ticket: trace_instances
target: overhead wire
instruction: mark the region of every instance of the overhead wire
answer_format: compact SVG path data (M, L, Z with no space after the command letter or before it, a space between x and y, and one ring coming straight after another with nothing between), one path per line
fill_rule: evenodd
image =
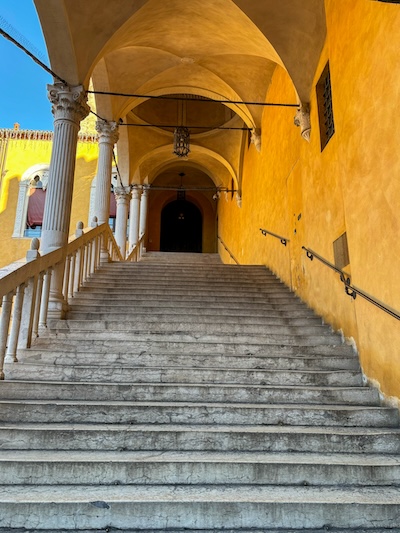
M103 91L87 90L86 94L95 94L122 97L165 100L188 101L193 101L193 98L177 95L147 95L131 93L123 93L107 91ZM34 54L21 43L0 27L0 34L19 48L33 60L37 64L55 79L68 86L68 82L56 73ZM219 99L206 98L196 100L196 102L212 102L222 104L227 104L270 107L268 106L285 107L298 107L299 104L266 102L238 101L226 99ZM246 127L217 127L195 126L190 126L190 129L207 129L230 130L241 130L243 131L251 129ZM132 124L120 122L120 126L140 127L176 128L176 126L149 124ZM90 108L89 112L101 120L108 121L102 117L91 109ZM3 25L5 23L12 28L1 16L0 21Z

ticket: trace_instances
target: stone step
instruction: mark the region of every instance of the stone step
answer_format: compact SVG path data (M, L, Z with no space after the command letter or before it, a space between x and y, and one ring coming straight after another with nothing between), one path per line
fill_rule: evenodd
M286 528L262 528L235 528L213 528L212 533L325 533L330 530L325 527L323 528L305 528L300 529ZM103 530L93 529L79 529L79 533L145 533L164 533L164 530L122 528L118 528L108 527ZM333 533L393 533L393 528L355 528L352 527L348 528L335 528ZM169 528L165 531L169 533L195 533L210 533L211 529L195 529ZM25 533L26 530L21 530L21 528L0 528L0 533ZM36 533L49 533L50 530L36 529L29 531ZM70 533L71 530L57 528L57 533Z
M332 483L344 486L385 486L398 483L400 476L399 458L395 456L348 454L279 453L191 452L156 452L90 451L68 452L55 450L47 451L25 451L3 450L0 456L0 485L75 485L79 479L79 484L102 485L161 485L165 484L198 485L204 484L257 485L324 486Z
M104 290L108 288L119 289L125 288L133 291L143 288L149 289L156 288L162 290L169 290L173 292L177 290L203 290L207 292L216 291L224 291L234 290L254 292L258 290L262 290L286 294L297 298L297 296L292 292L281 282L277 278L254 280L246 278L242 279L233 278L229 279L223 278L204 278L187 275L187 277L177 276L164 276L154 275L153 277L141 275L135 276L120 276L116 277L96 275L84 282L83 289Z
M160 451L196 451L275 452L349 453L400 454L400 429L394 428L293 426L193 425L158 424L144 425L102 424L18 424L9 423L0 425L0 450L61 450Z
M71 307L70 313L81 312L93 312L106 314L106 318L109 314L118 314L122 320L126 317L139 315L164 315L167 317L177 314L193 315L201 317L216 314L221 317L236 317L239 321L241 316L262 318L275 317L280 317L285 320L289 320L297 318L306 319L315 319L321 324L321 318L316 316L313 311L305 307L298 308L285 310L287 306L280 306L278 307L267 304L254 304L249 306L237 304L227 307L221 302L215 302L204 307L204 305L193 302L185 305L183 302L163 302L162 306L158 305L152 305L145 301L137 301L133 302L129 300L124 303L113 301L108 302L105 306L101 304L101 300L93 300L89 302L83 298L78 294L70 301Z
M151 341L144 342L136 340L109 339L105 340L93 339L83 339L76 341L64 334L65 340L58 339L56 343L57 335L38 337L29 352L33 354L38 350L53 350L57 352L69 352L72 356L79 353L92 351L102 354L130 354L134 355L141 354L175 354L216 356L221 355L254 356L297 356L301 357L307 355L346 356L355 356L352 347L346 344L320 344L299 346L295 344L286 345L280 344L232 344L227 341L216 343L184 342L162 342L161 337L159 342Z
M238 329L238 324L233 323L229 324L223 321L218 322L184 319L180 321L166 322L152 320L148 321L144 318L131 322L115 320L75 320L70 318L67 320L51 320L48 324L49 330L58 334L63 333L84 332L89 331L95 333L108 331L112 333L130 331L128 332L165 333L175 333L179 332L192 334L196 333L207 334L237 334ZM302 335L331 336L332 332L330 328L321 324L304 326L297 326L286 324L258 324L240 323L240 332L244 335L253 334L258 336L271 335Z
M206 264L210 263L214 264L222 264L222 263L219 253L204 253L182 252L162 252L158 251L156 252L145 252L141 258L141 262L151 263L152 262L159 264L163 262L172 263L179 262L177 263L194 262L196 265L201 264Z
M40 399L44 400L141 401L194 402L198 401L221 402L236 402L249 403L264 402L270 404L284 403L289 404L298 404L303 403L324 405L328 404L345 405L355 404L375 406L379 405L379 395L377 390L369 387L322 387L280 386L219 384L175 383L102 383L78 382L2 381L0 388L0 398L4 400L21 399L31 400Z
M107 291L91 291L82 289L75 298L84 299L88 301L93 300L100 300L105 306L109 301L130 302L138 302L143 301L150 302L156 302L160 306L164 301L173 302L182 302L188 304L192 301L200 303L205 307L216 302L220 302L226 307L230 307L231 304L241 304L282 305L291 306L294 308L303 307L305 304L295 297L290 295L282 294L271 294L266 297L263 293L257 292L252 295L245 293L242 296L235 291L224 293L211 292L207 295L201 291L197 292L193 291L182 291L180 294L167 291L163 293L156 290L152 291L139 291L135 293L130 293L123 289L118 291L114 290Z
M177 323L214 324L220 323L238 325L238 321L242 325L252 325L279 326L284 325L297 327L320 326L330 327L323 324L320 318L316 316L302 317L282 317L278 311L274 316L261 314L255 315L228 315L221 313L198 314L193 308L189 308L183 312L179 312L179 308L175 314L167 313L163 314L163 310L156 308L152 312L142 313L139 309L134 309L127 314L122 313L123 307L113 308L108 308L109 312L105 312L104 308L99 309L98 311L92 310L87 306L87 311L77 311L75 304L68 313L68 320L77 321L102 321L123 323L127 326L132 326L140 322L148 324L157 323L166 323L173 324ZM49 324L53 327L54 322L49 320Z
M75 424L164 424L201 425L208 424L256 425L302 426L379 427L397 427L399 421L398 410L386 407L356 406L339 406L279 405L226 403L164 402L97 401L33 400L0 400L0 424L15 423L45 423L50 421L54 423Z
M146 368L157 367L166 368L179 367L200 368L198 367L219 368L291 370L360 370L358 358L353 355L339 355L312 357L299 356L297 357L265 355L254 356L228 355L223 354L213 355L199 355L193 354L189 356L185 354L153 354L143 353L139 354L111 352L101 353L94 350L90 352L84 351L78 351L73 354L69 351L63 351L52 349L30 350L20 350L18 357L20 362L40 362L47 365L72 364L101 365L133 365Z
M54 381L102 382L135 383L211 383L252 385L253 384L283 386L310 386L325 387L336 386L341 387L362 385L362 377L360 372L345 370L330 371L312 370L303 371L287 370L257 370L210 368L194 368L182 367L168 368L156 367L148 368L129 366L116 366L70 365L48 365L23 362L16 364L11 363L5 364L5 371L6 379Z
M311 310L301 305L283 304L278 305L266 302L261 303L257 302L250 303L242 302L231 302L228 307L224 301L209 301L206 306L203 302L195 301L173 300L149 300L143 299L139 300L130 298L121 298L117 301L111 300L104 303L104 299L98 298L85 298L78 292L69 302L72 310L89 310L100 311L105 309L110 312L116 312L127 315L133 311L144 314L157 309L159 313L173 313L209 314L213 312L221 313L221 316L235 316L244 314L250 316L264 316L268 315L277 316L281 316L286 318L295 317L313 317L317 316Z
M305 527L325 527L327 523L332 527L357 527L378 522L381 527L400 527L399 505L400 489L396 487L388 487L380 491L367 487L302 487L250 486L181 486L177 485L153 486L65 486L37 485L33 491L31 486L12 486L0 487L0 513L3 525L31 529L36 526L49 529L62 528L77 530L84 528L133 528L168 531L170 527L187 529L242 528L264 527L266 519L277 528L296 527L301 524Z
M196 350L208 349L212 352L214 348L218 351L220 345L228 343L238 351L244 350L250 353L254 348L259 351L264 345L280 345L301 346L314 345L312 346L325 345L336 346L340 344L340 337L332 334L312 334L290 333L284 334L263 332L255 334L223 333L191 332L189 327L186 331L177 331L174 327L172 332L131 330L126 328L121 331L108 330L104 331L93 330L79 331L70 330L56 331L52 337L50 329L48 332L49 336L42 335L41 344L44 346L54 343L55 338L59 341L66 341L72 346L86 341L92 346L100 342L134 343L137 347L142 343L151 347L151 343L163 343L166 350L182 348Z

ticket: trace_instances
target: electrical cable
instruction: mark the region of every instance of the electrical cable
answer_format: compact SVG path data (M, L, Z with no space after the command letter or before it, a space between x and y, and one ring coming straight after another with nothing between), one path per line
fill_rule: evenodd
M251 130L251 128L245 127L226 127L218 126L220 127L212 126L187 126L188 130L199 129L204 129L208 131L211 130L235 130L246 131ZM148 124L142 124L124 123L120 123L119 126L136 127L150 127L165 128L169 128L174 129L180 126L174 125L170 125Z
M36 63L55 78L65 85L69 85L64 79L59 76L46 65L38 58L20 43L10 35L1 28L0 29L0 34L15 45L22 50Z
M88 93L93 94L106 95L124 97L140 98L151 99L159 99L183 101L194 101L191 98L167 95L150 95L123 93L103 91L94 91L88 91ZM299 104L276 103L268 102L264 102L236 101L227 99L225 100L218 100L210 98L205 99L199 99L195 102L211 102L224 104L228 104L261 106L294 107L298 108Z

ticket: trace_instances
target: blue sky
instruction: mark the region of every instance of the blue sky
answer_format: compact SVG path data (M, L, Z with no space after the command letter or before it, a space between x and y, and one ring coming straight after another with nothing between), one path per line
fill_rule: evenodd
M52 83L52 77L47 73L20 49L0 35L0 70L2 77L2 82L0 86L0 128L12 128L15 122L19 123L22 129L53 130L53 123L50 103L47 98L46 84ZM33 0L0 0L0 27L17 39L22 35L29 43L22 43L33 52L39 51L46 64L49 65L46 47ZM15 31L21 35L15 35ZM35 50L30 49L32 45Z

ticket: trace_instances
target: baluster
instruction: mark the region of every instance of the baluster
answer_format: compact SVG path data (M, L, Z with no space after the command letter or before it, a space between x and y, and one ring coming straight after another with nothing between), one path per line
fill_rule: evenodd
M70 280L70 278L71 256L69 254L66 258L64 273L63 289L63 293L64 299L68 305L69 286Z
M3 296L2 303L2 311L0 321L0 379L4 380L5 377L4 372L4 361L6 350L8 334L10 322L11 315L12 303L14 292L14 290Z
M49 299L50 290L50 286L52 273L52 269L50 267L47 271L44 277L43 287L42 291L41 300L40 312L39 323L39 327L47 328L47 319Z
M40 272L38 277L36 289L35 302L34 308L33 319L32 334L36 339L39 335L39 322L41 305L42 287L43 289L44 272Z
M16 296L14 302L12 318L12 323L10 336L8 346L7 352L5 358L5 362L17 362L17 346L21 323L22 310L24 298L25 284L22 284L17 287Z
M18 349L24 349L28 348L31 346L35 307L37 294L38 279L36 276L29 279L26 285L23 305L19 339L18 340Z
M74 289L75 279L76 259L76 253L75 251L72 255L71 260L70 272L69 293L68 295L71 300L74 296Z

